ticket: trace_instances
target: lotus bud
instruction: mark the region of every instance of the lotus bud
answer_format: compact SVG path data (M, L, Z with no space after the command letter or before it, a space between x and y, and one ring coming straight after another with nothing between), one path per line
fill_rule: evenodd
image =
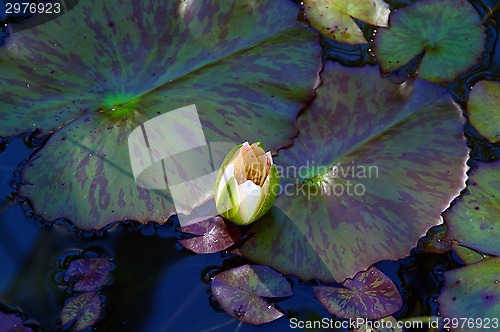
M215 190L215 200L217 209L221 216L229 220L238 225L246 225L251 223L262 217L273 205L278 193L279 179L278 171L275 165L273 165L273 160L270 152L266 152L260 142L254 143L251 146L247 141L231 150L223 162L216 181Z

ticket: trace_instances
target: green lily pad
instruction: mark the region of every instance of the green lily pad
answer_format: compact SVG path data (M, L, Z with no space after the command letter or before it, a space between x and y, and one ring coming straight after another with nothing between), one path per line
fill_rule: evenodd
M374 51L379 61L383 72L392 71L406 64L416 56L424 52L418 71L418 77L434 82L450 81L480 61L484 48L486 37L479 14L467 0L424 0L407 7L397 10L390 15L390 28L380 28L374 39L375 43Z
M500 179L498 176L500 169L500 161L490 163L477 163L471 173L467 190L465 193L443 216L448 227L448 231L447 240L457 240L460 245L488 254L500 255Z
M280 172L281 194L268 214L251 226L249 230L251 238L239 248L242 255L260 264L270 266L284 274L294 274L306 280L315 278L326 282L341 281L381 260L404 258L429 228L442 223L441 214L465 186L468 152L463 134L464 119L459 108L443 90L432 84L419 80L396 84L387 79L381 79L377 67L348 68L328 63L322 75L323 84L317 91L318 95L311 107L298 118L300 134L292 147L282 150L274 160Z
M380 319L388 316L394 313L400 309L403 302L398 290L394 283L388 277L375 267L371 267L366 271L359 272L353 279L348 279L342 284L345 288L322 286L314 286L315 296L330 313L338 317L346 319L357 319L358 317L370 319Z
M261 298L284 298L292 296L292 290L290 285L286 279L278 273L268 267L252 265L246 265L217 274L212 282L211 288L214 296L225 311L234 317L244 322L251 323L256 325L270 322L284 315L283 313L272 306Z
M0 136L7 136L38 128L46 132L57 130L24 168L22 175L25 184L19 192L31 201L36 212L48 220L67 218L83 231L99 229L114 221L129 219L145 223L152 220L163 223L175 212L189 213L188 209L176 212L168 188L149 190L138 186L134 180L127 141L131 132L153 118L184 106L195 104L206 141L239 143L246 140L262 140L272 151L289 144L296 134L295 119L300 110L313 98L321 63L320 49L316 34L298 27L295 22L297 6L292 3L237 1L227 4L221 1L188 2L136 0L129 2L82 1L66 14L45 24L11 35L0 53ZM177 131L189 132L196 125L178 126ZM115 21L111 17L123 18Z
M500 82L482 81L475 84L470 94L468 103L469 119L471 123L478 131L480 133L489 140L494 143L500 142Z
M486 257L482 254L475 251L466 247L458 245L458 242L454 241L452 247L452 248L460 259L467 265L470 265L482 260L487 259L492 257L486 256Z
M442 316L450 318L450 322L449 327L452 327L452 331L472 331L487 330L498 331L500 327L499 316L500 318L500 306L498 305L500 300L500 258L492 258L455 270L445 272L445 281L442 293L437 300L439 303L439 309ZM452 318L456 318L458 326L453 326Z
M333 0L304 0L304 10L310 24L321 33L326 36L337 41L352 44L367 43L362 31L353 19L356 18L360 20L376 26L387 27L390 12L389 5L382 0L355 0L351 1Z
M92 326L96 323L100 316L101 312L101 302L99 294L95 292L86 292L88 293L83 293L67 302L63 308L61 314L61 323L64 325L75 321L74 328L75 331L80 331Z

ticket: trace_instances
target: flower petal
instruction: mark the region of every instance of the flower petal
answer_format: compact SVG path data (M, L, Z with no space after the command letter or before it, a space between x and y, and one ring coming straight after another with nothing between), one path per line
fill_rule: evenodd
M239 198L240 203L238 212L237 217L235 221L236 223L244 225L252 222L254 217L259 209L263 199L262 188L251 181L248 180L238 186Z

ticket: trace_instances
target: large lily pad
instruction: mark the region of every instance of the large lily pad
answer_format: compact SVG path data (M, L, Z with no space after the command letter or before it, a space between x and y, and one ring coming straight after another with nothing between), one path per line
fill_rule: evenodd
M95 292L88 292L79 295L66 303L61 312L61 321L63 325L74 322L74 330L79 331L83 330L95 324L99 318L101 313L101 302L99 294Z
M467 190L463 196L454 204L452 208L443 215L448 227L447 239L458 241L460 245L477 250L483 253L496 255L500 255L500 180L499 176L500 168L500 161L490 163L477 163L471 174Z
M424 53L418 70L418 77L434 82L449 81L465 71L480 60L484 49L486 37L479 14L467 0L423 0L408 7L397 10L390 15L390 29L380 28L375 37L375 45L374 50L384 72L392 71L406 64L419 54Z
M390 12L389 5L382 0L356 0L352 1L334 0L304 0L304 11L311 25L317 29L324 35L337 41L352 44L367 43L362 31L353 19L353 17L376 26L387 27Z
M489 140L494 143L500 142L500 82L480 81L474 85L473 89L470 94L468 104L469 118L473 126L484 136Z
M376 67L346 68L336 64L327 64L322 74L323 84L318 90L318 96L312 105L298 120L300 133L293 146L280 152L275 162L281 169L282 193L269 213L250 227L253 236L239 249L244 256L260 264L268 265L285 274L293 274L305 279L316 278L325 281L344 280L380 260L404 257L429 228L442 222L441 213L465 186L468 152L463 135L463 117L460 109L443 90L432 84L417 80L399 84L381 78Z
M284 314L279 311L261 298L281 298L290 297L292 293L291 287L287 280L282 276L268 267L252 265L245 265L217 274L214 279L211 288L214 296L225 311L234 317L242 321L258 325L272 321L282 316Z
M446 272L444 288L438 299L440 312L442 316L450 318L449 327L453 331L472 331L487 330L498 331L500 328L499 316L500 318L500 306L498 305L500 300L500 257L486 260L455 270ZM452 318L456 318L455 322Z
M221 1L191 1L185 2L136 0L127 2L88 1L80 3L68 13L48 23L12 35L0 52L0 137L38 128L47 133L60 128L26 166L22 174L26 184L20 190L20 194L30 199L36 211L46 219L68 218L78 227L85 230L99 229L113 221L127 219L163 222L175 211L168 190L148 190L135 185L126 139L133 130L152 118L187 105L196 104L205 138L208 142L228 141L235 144L245 140L262 141L273 150L289 144L296 131L294 124L297 114L314 95L320 63L320 50L315 33L298 28L295 21L297 8L293 3L269 1L258 2L241 0L228 3ZM178 131L188 131L193 128L179 126Z
M360 272L352 279L348 279L342 284L345 288L325 286L318 286L314 287L315 296L331 314L341 318L356 320L358 317L370 319L380 319L388 316L394 313L400 309L402 305L402 299L396 286L388 277L375 267L370 267L369 270Z

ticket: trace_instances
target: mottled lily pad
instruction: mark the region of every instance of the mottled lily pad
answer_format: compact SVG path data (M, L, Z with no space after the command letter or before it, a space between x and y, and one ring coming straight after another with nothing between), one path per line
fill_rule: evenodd
M280 167L281 194L268 214L252 225L249 231L250 239L240 247L241 254L257 263L269 266L284 274L294 274L306 280L315 278L326 282L341 281L381 260L404 258L429 228L442 223L441 214L465 186L468 152L463 134L463 113L446 93L435 85L419 80L412 80L399 84L381 78L377 67L345 68L340 65L327 63L322 74L323 84L317 91L318 96L310 107L298 119L300 134L292 147L280 151L274 162Z
M353 332L403 332L403 329L397 325L398 323L394 317L390 316L374 321L370 321L370 323L366 323L358 328L353 329Z
M80 331L92 326L96 323L100 316L101 312L101 302L99 294L95 292L88 292L79 295L66 303L62 310L61 317L61 323L64 325L75 321L74 328L75 331Z
M494 143L500 142L500 82L485 81L481 81L475 84L470 94L468 104L469 118L471 123L478 131L480 133L489 140Z
M418 71L418 77L434 82L450 81L465 71L481 59L486 37L479 14L467 0L423 0L404 8L400 9L390 14L390 27L379 29L374 39L375 45L374 50L383 72L392 71L406 64L418 55L423 54Z
M110 272L112 266L108 259L102 258L82 258L71 261L65 273L64 278L66 282L74 283L74 290L80 292L86 292L97 289L103 285L108 281Z
M335 0L304 0L304 10L310 24L321 33L326 36L337 41L352 44L367 43L362 31L353 19L356 18L360 20L376 26L387 27L390 12L389 5L382 0L355 0L351 1Z
M145 223L151 221L164 223L175 211L168 188L151 190L141 188L134 181L127 142L130 133L152 118L187 105L196 104L205 139L209 142L263 141L272 151L289 144L296 134L295 119L300 110L313 98L321 63L317 34L298 27L295 22L297 6L291 2L237 0L230 3L222 1L162 1L138 0L123 2L94 0L78 3L70 12L45 24L11 35L0 51L0 136L7 136L38 128L46 133L57 130L24 168L22 176L25 183L19 193L31 201L36 212L47 220L67 218L82 230L97 230L114 221L128 219ZM179 126L179 131L192 129Z
M500 327L499 316L500 318L500 258L492 258L455 270L445 272L445 281L442 293L437 300L439 303L439 310L443 317L456 318L458 326L452 326L453 322L449 324L453 331L472 331L487 330L498 331Z
M330 313L338 317L348 319L355 319L359 317L370 319L380 319L388 316L394 313L400 309L402 305L402 299L395 284L388 277L375 267L371 267L366 271L360 272L352 279L347 279L342 285L346 288L323 286L314 286L315 296Z
M443 216L448 227L448 240L456 240L461 245L487 254L500 255L500 180L499 176L500 168L500 161L490 163L477 163L471 172L468 187L464 195Z
M7 314L0 312L0 331L7 332L32 332L33 330L28 328L23 325L21 318L16 315L12 314Z
M212 218L180 228L182 232L201 236L185 239L179 241L183 246L192 251L199 254L205 254L218 252L228 248L236 242L241 237L242 233L241 229L226 221L221 216L217 216Z
M290 297L292 293L291 287L287 280L269 267L252 265L246 265L217 274L212 282L211 288L214 296L225 311L235 318L247 323L251 323L256 325L270 322L282 316L284 314L262 299L263 298L283 298Z

